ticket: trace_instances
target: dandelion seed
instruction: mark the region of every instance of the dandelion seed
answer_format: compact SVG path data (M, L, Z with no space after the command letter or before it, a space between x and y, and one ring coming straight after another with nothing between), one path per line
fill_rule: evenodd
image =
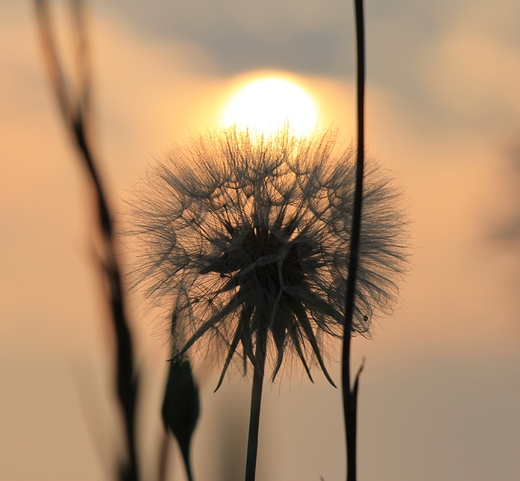
M333 383L326 369L322 347L326 337L338 337L342 335L355 175L354 155L351 150L339 152L330 133L310 138L295 138L286 131L264 139L253 138L247 133L231 129L202 138L189 148L175 150L166 161L151 169L145 181L136 192L134 207L134 231L141 239L138 265L134 272L136 283L144 286L147 296L162 298L171 310L173 336L186 340L178 349L180 357L195 347L213 348L223 359L218 389L233 358L241 355L245 371L250 361L263 377L266 358L271 360L273 381L289 353L297 355L310 379L312 364L318 364L329 381ZM406 267L402 217L398 192L376 167L369 164L365 177L360 257L353 331L368 337L374 312L391 310L397 290L395 281Z

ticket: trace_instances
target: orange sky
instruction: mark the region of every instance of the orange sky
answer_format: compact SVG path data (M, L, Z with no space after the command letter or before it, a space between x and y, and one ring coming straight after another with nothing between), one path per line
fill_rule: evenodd
M392 317L379 319L372 340L354 340L355 361L367 357L360 393L359 478L365 481L491 481L516 479L520 470L520 305L518 298L520 267L518 241L496 240L498 230L519 221L518 174L510 154L518 145L520 121L520 44L517 32L520 10L514 1L458 1L451 12L439 1L441 27L421 32L399 11L367 19L369 67L367 98L367 133L369 153L390 169L406 189L412 228L412 271L402 285L399 305ZM117 444L108 384L109 346L103 327L104 309L92 261L92 214L88 208L89 190L48 91L29 2L0 2L0 331L0 481L110 479L105 466ZM117 12L116 2L106 11L96 2L91 15L98 145L114 209L123 214L125 197L150 162L162 157L170 146L208 129L233 86L256 68L232 69L202 43L185 37L153 35ZM267 390L262 416L258 481L338 480L344 477L340 396L317 372L314 386L297 370ZM194 469L199 479L217 479L229 455L244 449L248 385L237 376L213 395L216 373L202 373L203 415L195 440ZM353 78L316 69L312 72L291 71L317 99L327 122L333 122L347 140L353 136ZM153 334L159 328L141 299L135 298L130 309L150 387L144 404L151 413L160 394L166 340ZM315 2L305 1L296 19L301 28L326 29L333 17L315 15ZM143 426L143 454L146 466L153 466L157 418L150 414ZM406 64L406 51L392 59L378 53L390 37L399 45L419 45ZM249 29L261 39L261 20L253 15ZM399 82L400 70L417 83L413 90ZM224 426L237 424L236 450L234 438ZM330 361L335 378L340 378L336 358ZM286 1L279 6L283 14L294 2ZM235 402L231 416L224 408ZM388 62L388 77L380 66Z

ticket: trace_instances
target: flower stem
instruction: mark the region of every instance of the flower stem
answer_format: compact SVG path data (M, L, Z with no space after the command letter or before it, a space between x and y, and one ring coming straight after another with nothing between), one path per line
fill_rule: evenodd
M255 355L256 359L256 364L254 367L254 373L251 400L249 429L246 462L245 481L255 481L258 444L259 424L261 403L266 353L266 340L267 336L260 335L257 341L257 346Z

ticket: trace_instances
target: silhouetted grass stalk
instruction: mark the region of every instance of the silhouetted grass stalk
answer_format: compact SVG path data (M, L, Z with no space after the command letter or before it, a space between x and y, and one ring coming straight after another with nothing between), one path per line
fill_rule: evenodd
M89 134L90 120L90 68L88 60L87 39L84 18L85 14L83 0L71 0L76 45L76 67L78 71L78 82L76 95L72 94L66 85L63 69L57 54L49 9L48 0L35 0L38 24L45 60L51 82L51 86L58 101L62 116L70 135L78 150L83 164L86 168L92 183L96 200L97 221L102 240L102 251L100 259L109 288L109 301L111 313L111 325L115 335L116 345L116 391L124 422L127 453L127 459L119 465L118 477L122 481L135 481L139 480L135 433L135 420L138 380L134 367L132 342L124 308L124 299L120 271L116 258L113 222L97 167L98 163L95 159Z
M357 481L356 451L357 443L357 399L360 374L363 366L360 367L356 375L353 387L351 389L350 364L352 325L355 304L356 278L359 260L359 252L362 212L364 165L364 107L365 85L365 50L363 0L354 0L356 31L357 71L357 151L356 180L352 225L349 266L347 286L343 346L342 353L342 383L346 441L347 474L346 481Z

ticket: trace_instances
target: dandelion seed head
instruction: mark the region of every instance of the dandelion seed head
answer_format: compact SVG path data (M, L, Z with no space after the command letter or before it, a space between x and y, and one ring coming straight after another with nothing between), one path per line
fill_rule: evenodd
M142 287L147 295L167 303L172 321L172 335L184 340L178 350L179 356L195 348L219 353L224 360L220 383L234 356L241 356L245 370L249 361L256 365L260 355L270 355L273 380L288 353L297 356L310 378L310 366L317 363L330 381L323 359L322 348L325 338L342 336L355 181L355 162L352 150L337 151L334 134L328 133L307 138L295 138L286 131L261 139L231 128L202 138L187 148L176 148L166 160L150 170L145 181L136 191L133 206L133 233L139 237L139 258L133 274L136 283ZM374 313L391 311L397 291L396 281L406 269L406 240L399 193L375 165L369 162L365 174L360 254L353 331L368 337Z

